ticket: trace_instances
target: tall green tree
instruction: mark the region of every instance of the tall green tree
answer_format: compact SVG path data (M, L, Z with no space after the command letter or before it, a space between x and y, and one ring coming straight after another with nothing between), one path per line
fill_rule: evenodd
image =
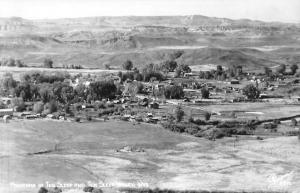
M133 64L131 60L126 60L123 64L122 66L124 70L132 70L133 66Z
M185 112L183 110L181 105L177 105L179 106L176 106L175 113L175 117L177 122L181 122L182 121L185 114Z
M252 84L250 84L246 86L243 88L243 92L245 96L246 95L248 99L255 99L259 98L260 92L258 88Z
M291 73L292 75L296 74L296 73L298 69L298 65L294 64L289 68L291 69Z

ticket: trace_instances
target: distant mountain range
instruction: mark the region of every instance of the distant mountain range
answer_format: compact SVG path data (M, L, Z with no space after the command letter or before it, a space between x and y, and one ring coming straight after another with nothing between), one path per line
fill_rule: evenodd
M257 69L263 66L275 66L282 63L289 64L299 63L300 53L300 24L296 23L263 22L245 19L237 20L209 17L198 15L190 16L141 16L77 18L63 19L29 20L17 17L9 18L0 18L0 59L10 57L22 59L29 64L40 64L45 57L51 57L57 65L72 64L78 64L89 67L102 67L106 64L118 66L126 59L132 60L138 67L151 62L157 63L167 59L169 54L177 50L183 50L185 54L178 58L178 62L193 65L198 65L211 63L226 65L241 64L250 69Z
M135 16L113 17L93 17L81 18L59 19L35 20L29 20L18 17L6 18L0 18L0 32L47 32L71 30L82 30L88 28L92 30L119 29L131 29L148 28L151 26L160 26L176 28L191 28L194 30L212 30L221 29L234 30L248 28L261 28L267 30L268 28L274 30L289 28L298 28L300 24L292 23L266 22L245 19L235 20L223 18L208 17L199 15L193 15L189 16Z

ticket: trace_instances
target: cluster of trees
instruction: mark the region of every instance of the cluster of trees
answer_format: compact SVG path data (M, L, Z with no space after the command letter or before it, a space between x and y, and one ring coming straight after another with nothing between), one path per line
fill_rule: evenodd
M56 72L52 74L43 72L36 71L32 71L32 72L25 73L21 78L21 82L31 82L36 84L41 83L51 83L51 84L55 82L62 82L66 79L70 79L71 77L69 73L65 72Z
M297 66L299 65L293 64L290 66L290 72L287 72L287 68L285 64L282 64L277 67L275 72L274 72L268 67L264 67L264 74L268 77L274 79L280 75L294 75L296 74L299 67Z
M204 88L201 89L201 94L202 98L207 99L209 98L210 94L210 93L208 89L204 87Z
M103 80L95 81L91 83L87 86L84 84L79 84L75 87L70 86L70 84L64 80L70 78L70 74L61 73L49 74L37 72L33 72L24 74L21 83L14 80L11 74L6 74L1 82L1 86L3 93L10 94L16 97L18 97L25 101L37 101L41 100L44 104L52 101L56 101L60 103L65 104L80 102L89 102L93 100L100 100L103 98L114 98L117 91L117 88L113 81L107 80Z
M226 70L225 71L221 65L217 65L217 69L216 70L206 71L201 71L199 77L199 78L204 79L209 79L224 80L228 78L236 78L242 75L243 75L243 71L242 66L238 65L233 65L231 66Z
M247 96L247 98L253 100L251 99L255 99L259 98L260 94L260 90L255 86L252 84L250 84L246 86L243 89L243 94Z
M187 65L186 64L182 64L180 65L175 69L175 73L174 77L183 77L185 73L189 73L191 72L191 68Z
M0 66L1 66L16 67L14 66L19 67L26 67L26 66L23 61L19 59L9 58L7 59L2 59L2 61L0 61Z
M120 77L121 81L124 81L128 79L130 80L145 81L147 82L155 80L161 81L165 79L164 75L159 71L156 69L156 65L155 65L151 63L151 64L146 65L141 71L141 73L138 69L134 69L134 71L132 72L124 72L126 73L119 72L118 75Z
M43 63L43 67L48 68L53 68L53 60L49 58L45 58L47 59L44 59Z
M63 65L63 68L68 69L82 69L84 68L80 65L76 65L73 64L69 65Z
M169 86L165 88L164 93L165 97L168 99L180 99L184 97L183 87L181 86L175 85L171 85L173 86Z
M141 69L141 73L137 73L140 71L135 68L134 67L133 62L130 60L126 60L122 65L123 69L130 71L132 70L136 73L132 74L128 74L128 76L131 76L131 80L134 75L136 75L134 79L139 78L145 81L149 81L152 77L156 77L158 80L163 78L163 74L167 74L169 72L175 72L175 77L181 77L186 73L192 72L189 66L185 64L182 64L178 65L176 61L176 59L180 57L183 53L182 51L178 51L171 54L170 55L169 59L168 59L164 61L159 64L155 64L151 63L147 65ZM107 69L111 69L109 65L105 65L106 70Z
M126 60L122 65L123 69L126 70L132 70L133 66L133 64L131 60Z
M175 117L177 122L181 122L183 120L185 113L181 105L177 105L179 106L176 106L175 113Z
M174 72L178 65L176 61L176 60L184 54L184 52L180 50L170 53L168 59L159 64L156 64L154 69L156 70L154 71L161 71L166 73L169 72ZM126 70L133 70L134 66L132 61L130 60L126 60L122 65L123 69ZM110 67L109 65L105 65L105 66L108 70Z

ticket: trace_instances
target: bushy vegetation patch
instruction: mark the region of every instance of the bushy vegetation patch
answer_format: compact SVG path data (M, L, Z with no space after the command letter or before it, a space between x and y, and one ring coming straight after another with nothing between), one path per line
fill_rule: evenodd
M183 133L187 133L196 137L204 137L211 140L217 139L225 137L229 137L233 135L250 135L252 134L255 127L250 123L243 123L235 121L233 122L225 121L227 122L217 122L216 121L215 125L210 122L209 122L198 120L190 122L166 122L162 123L162 126L166 129L174 132Z

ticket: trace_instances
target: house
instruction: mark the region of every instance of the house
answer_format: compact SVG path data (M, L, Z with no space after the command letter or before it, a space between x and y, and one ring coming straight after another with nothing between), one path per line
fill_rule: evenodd
M13 109L0 109L0 116L3 116L8 115L12 116L14 111Z

